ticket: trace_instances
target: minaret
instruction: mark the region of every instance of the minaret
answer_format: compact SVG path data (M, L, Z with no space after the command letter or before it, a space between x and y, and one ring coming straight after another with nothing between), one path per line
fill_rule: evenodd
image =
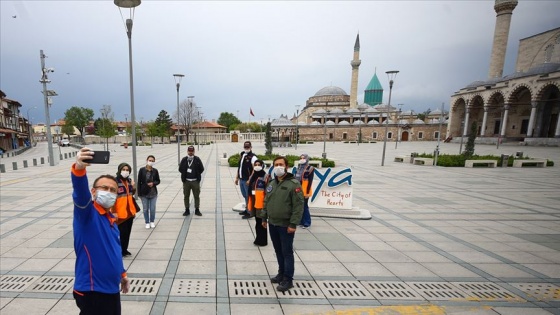
M353 58L351 62L352 70L351 84L350 95L350 108L357 108L357 98L358 80L358 76L359 68L361 61L359 58L360 45L359 40L359 33L356 38L354 49Z
M495 0L494 8L497 14L495 28L492 50L489 72L488 77L490 79L500 77L502 77L506 51L509 34L512 13L519 2L516 0Z

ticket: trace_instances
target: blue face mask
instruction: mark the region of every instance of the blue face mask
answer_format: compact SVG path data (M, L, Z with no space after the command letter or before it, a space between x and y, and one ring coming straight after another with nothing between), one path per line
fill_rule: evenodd
M111 208L115 203L117 198L117 194L106 191L101 190L97 190L97 192L96 203L106 209Z

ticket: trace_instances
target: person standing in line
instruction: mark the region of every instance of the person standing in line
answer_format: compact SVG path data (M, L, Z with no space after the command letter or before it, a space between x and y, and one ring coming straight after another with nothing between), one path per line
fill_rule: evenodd
M71 177L73 189L72 195L74 204L73 215L73 226L74 246L76 257L73 296L81 314L98 314L121 315L120 292L126 293L130 290L130 285L123 262L119 237L119 230L115 227L116 219L110 211L116 201L118 189L117 179L111 175L101 175L93 182L93 187L89 190L86 168L91 165L88 162L94 153L91 149L85 147L80 149L76 157L76 161L71 168Z
M255 232L256 236L253 244L257 246L267 246L267 229L262 224L262 220L258 214L264 207L264 199L266 186L270 178L264 170L264 162L258 158L254 163L253 172L249 180L248 189L249 187L248 198L248 205L250 213L249 217L254 216L256 221L255 228Z
M277 156L273 162L275 178L269 181L266 192L264 207L260 215L263 220L262 224L264 228L268 228L275 252L278 264L278 274L270 279L272 283L278 283L277 290L283 293L293 287L294 263L293 242L297 226L300 222L302 216L304 199L300 183L294 178L293 174L287 172L288 161L285 157Z
M312 186L314 175L314 167L309 164L309 157L307 153L301 154L295 177L301 184L304 197L304 203L302 219L299 225L303 226L304 229L308 228L311 224L311 217L308 203L309 199L312 194Z
M204 171L204 167L200 158L194 155L195 151L194 146L189 146L187 151L188 155L181 160L179 168L179 172L181 173L181 178L183 185L184 202L185 210L182 216L186 216L190 215L190 192L193 192L195 208L195 215L202 216L200 209L200 188L201 176Z
M257 160L257 156L252 152L252 145L250 141L244 141L244 150L240 154L240 158L237 170L237 176L236 174L235 184L239 185L241 193L244 199L245 205L245 210L239 213L239 214L244 216L249 214L247 206L248 200L248 189L247 182L253 170L253 163Z
M138 194L142 200L144 217L146 226L146 229L155 228L155 219L156 205L158 193L157 186L160 182L159 172L154 166L156 158L152 155L148 155L145 167L140 168L138 175Z
M119 164L116 176L118 187L117 198L113 210L117 217L117 222L120 234L120 240L122 252L122 256L130 256L131 254L128 250L128 248L134 217L139 210L134 199L135 187L135 181L129 177L131 170L131 166L126 163Z

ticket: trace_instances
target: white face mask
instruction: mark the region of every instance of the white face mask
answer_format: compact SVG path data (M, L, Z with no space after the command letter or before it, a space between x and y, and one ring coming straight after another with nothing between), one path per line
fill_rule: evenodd
M255 166L254 169L254 171L259 172L263 170L263 167L261 166Z
M274 173L277 177L281 177L285 175L286 172L284 167L274 167Z
M300 159L299 164L303 164L307 163L307 160L305 159Z
M156 162L148 161L147 164L149 166L153 166L155 163Z
M251 150L249 149L245 149L244 152L247 153L251 152Z
M120 175L124 178L129 178L127 177L131 174L130 173L129 171L121 171Z
M96 203L106 209L111 208L115 203L117 196L117 194L109 192L110 191L97 190L97 192Z

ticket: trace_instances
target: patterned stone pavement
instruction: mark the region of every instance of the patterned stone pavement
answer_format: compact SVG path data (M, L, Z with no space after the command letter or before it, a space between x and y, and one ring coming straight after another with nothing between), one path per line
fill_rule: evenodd
M133 292L122 296L123 314L474 314L560 314L560 148L476 145L476 154L515 154L518 150L529 156L552 159L556 165L548 168L446 168L393 162L394 156L434 151L436 142L420 142L388 143L385 164L381 167L382 143L350 144L327 142L326 153L341 167L348 166L353 168L354 205L372 211L372 220L355 220L314 217L311 229L297 231L295 288L286 293L277 292L267 278L277 273L273 247L254 247L254 221L243 220L231 208L243 199L234 183L235 169L219 165L223 153L234 154L242 148L240 143L222 143L199 147L197 153L206 165L202 186L202 217L183 217L182 187L177 169L177 145L137 147L138 163L142 166L148 154L154 154L162 182L159 188L155 229L145 229L141 213L135 220L129 249L133 255L124 259L133 283ZM5 314L75 314L78 310L71 295L74 259L72 233L72 206L69 170L73 158L63 160L56 166L39 165L23 168L23 161L46 156L46 144L40 144L21 156L0 159L8 171L0 175L0 313ZM88 169L90 179L106 173L114 174L120 162L131 162L131 150L111 143L111 164L93 166ZM323 142L276 149L274 153L322 155ZM442 153L459 153L459 144L441 144ZM253 143L256 154L264 152L264 143ZM75 148L61 148L62 153L74 152ZM12 170L11 163L18 162L18 170ZM93 145L93 149L102 150L102 145Z

